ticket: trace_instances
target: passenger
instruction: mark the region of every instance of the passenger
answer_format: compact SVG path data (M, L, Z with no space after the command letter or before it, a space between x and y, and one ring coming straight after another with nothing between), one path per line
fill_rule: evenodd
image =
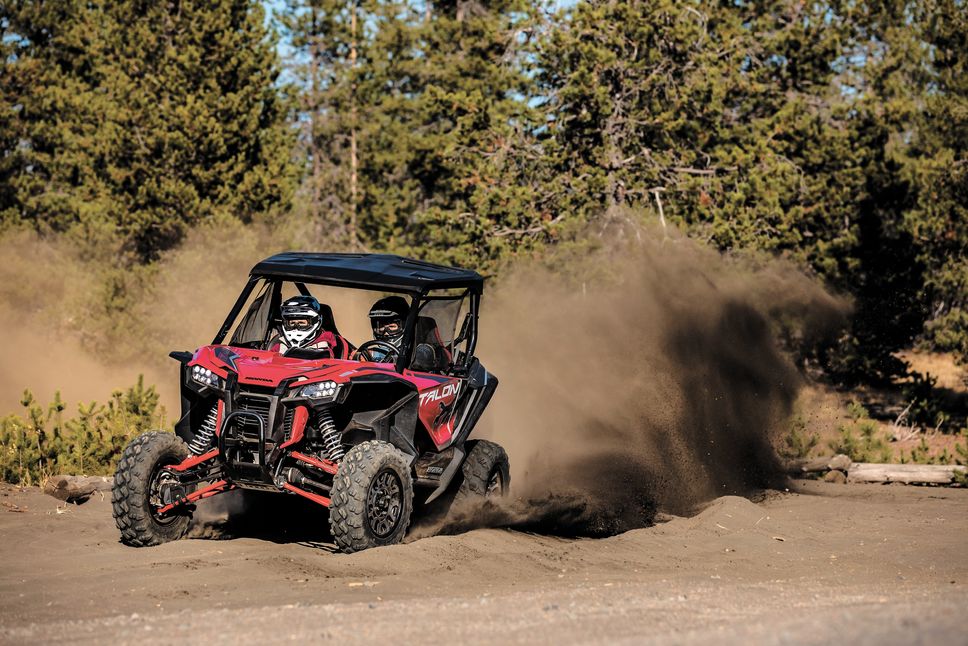
M399 350L402 342L406 319L410 308L405 299L399 296L390 296L381 299L374 303L369 312L369 316L374 340L388 344ZM388 355L375 348L368 352L373 360L379 362Z
M390 296L378 300L371 308L369 314L374 341L382 342L400 350L402 344L406 320L411 309L405 299L399 296ZM424 371L439 372L449 365L451 357L440 337L436 322L432 317L417 316L415 328L415 341L418 353L421 346L425 345L433 358L424 364L417 364L417 358L411 368ZM374 361L380 362L387 361L388 355L377 346L366 351ZM395 360L395 355L389 355L390 360Z

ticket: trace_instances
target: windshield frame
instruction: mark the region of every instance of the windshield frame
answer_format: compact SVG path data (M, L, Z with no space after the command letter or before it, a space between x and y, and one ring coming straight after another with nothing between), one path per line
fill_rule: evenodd
M411 299L409 312L405 323L404 336L398 359L394 366L395 371L402 374L412 360L416 323L422 304L428 300L436 300L440 298L455 298L454 296L436 297L429 293L433 291L440 291L440 288L423 289L417 292L407 291L396 291L362 285L351 286L345 285L335 285L330 281L308 279L302 276L296 277L250 275L241 293L212 342L212 346L222 344L230 330L238 323L241 312L255 287L264 279L276 290L284 282L292 282L302 294L310 294L305 285L323 285L348 289L397 294ZM474 356L478 334L479 307L481 294L476 289L466 288L461 299L470 299L466 317L468 321L467 348L459 363L455 360L450 369L459 371L467 368ZM458 326L463 327L463 321L459 321Z

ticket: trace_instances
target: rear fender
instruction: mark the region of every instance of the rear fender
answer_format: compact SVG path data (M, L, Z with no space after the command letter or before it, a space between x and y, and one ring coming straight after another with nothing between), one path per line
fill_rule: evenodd
M480 419L498 386L498 379L490 373L475 359L472 365L467 379L468 389L464 400L461 404L455 425L454 433L450 442L441 449L451 446L461 446L467 439Z
M475 358L470 368L467 382L469 387L465 400L462 404L452 439L443 449L453 447L455 451L451 461L442 474L438 486L427 499L428 504L439 497L449 488L475 441L468 441L469 436L482 415L497 388L498 382L497 378L488 372Z

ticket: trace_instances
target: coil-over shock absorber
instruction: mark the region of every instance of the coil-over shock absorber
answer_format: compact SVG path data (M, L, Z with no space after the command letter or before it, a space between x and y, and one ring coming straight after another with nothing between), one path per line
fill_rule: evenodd
M338 462L344 457L345 453L342 447L340 434L329 410L324 410L317 414L317 425L322 443L329 459L334 462Z
M218 406L217 401L212 407L208 414L203 421L188 446L190 451L194 455L199 455L203 453L212 446L212 442L216 432L217 410Z

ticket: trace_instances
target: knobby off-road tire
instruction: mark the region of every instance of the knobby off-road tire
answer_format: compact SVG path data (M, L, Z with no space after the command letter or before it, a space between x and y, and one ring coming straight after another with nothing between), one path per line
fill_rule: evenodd
M462 481L453 502L453 506L459 508L465 505L478 504L488 498L500 498L507 495L510 481L509 460L505 450L498 444L485 440L479 440L472 447L462 467Z
M152 431L133 439L124 450L115 473L112 494L113 516L120 531L122 543L139 547L156 545L182 538L188 530L190 519L187 515L175 515L162 519L157 518L150 501L152 481L156 478L161 467L180 463L189 456L188 447L180 438L169 432Z
M344 552L351 553L374 547L393 544L401 542L410 523L413 507L413 486L408 457L389 443L381 441L366 441L350 449L340 463L331 492L330 529L337 547Z

